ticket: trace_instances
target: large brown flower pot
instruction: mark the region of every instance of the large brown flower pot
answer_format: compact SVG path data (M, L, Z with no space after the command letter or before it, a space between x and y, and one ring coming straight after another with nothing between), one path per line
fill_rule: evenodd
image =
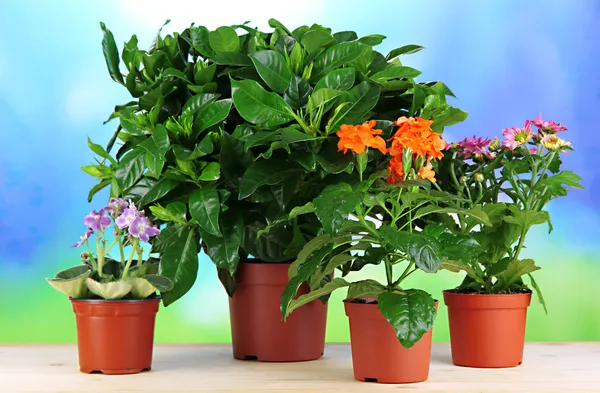
M229 300L232 337L233 354L236 359L270 362L290 362L314 360L323 356L325 337L327 306L318 300L314 301L295 310L284 323L280 309L280 304L283 291L287 284L289 263L271 263L249 262L238 265L236 276L236 289L234 295ZM309 287L304 285L300 289L299 294L308 293Z
M395 329L385 319L375 303L358 303L346 300L344 304L346 314L349 318L353 367L354 371L354 378L359 381L385 383L412 383L426 381L429 375L432 335L431 330L424 335L415 345L410 348L403 347L396 336Z
M151 369L155 320L159 305L159 298L144 300L123 300L119 301L71 299L76 318L80 370L85 373L100 372L106 374L132 374Z
M481 368L499 368L514 367L522 364L527 310L531 300L531 293L521 294L463 294L450 291L444 291L444 300L448 310L452 357L454 365Z

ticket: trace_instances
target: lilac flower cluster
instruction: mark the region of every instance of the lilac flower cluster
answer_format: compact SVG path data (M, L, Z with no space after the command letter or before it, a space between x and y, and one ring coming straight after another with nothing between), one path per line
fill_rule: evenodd
M152 224L143 211L138 211L134 203L130 201L126 201L120 198L111 198L108 205L99 211L95 210L83 218L83 222L87 227L85 234L79 238L82 239L72 247L78 247L85 243L91 235L97 232L102 232L111 225L113 219L118 230L114 230L117 236L120 230L127 230L130 236L137 238L144 242L148 242L150 238L160 234L160 229Z

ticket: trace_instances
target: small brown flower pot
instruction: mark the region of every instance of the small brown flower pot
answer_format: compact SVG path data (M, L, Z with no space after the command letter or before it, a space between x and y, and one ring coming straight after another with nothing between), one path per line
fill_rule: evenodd
M280 310L281 297L288 280L288 263L270 263L250 262L239 265L236 275L237 286L234 295L229 300L232 337L233 354L236 359L269 362L292 362L314 360L323 356L325 337L327 306L317 300L298 308L284 322ZM304 285L299 290L300 295L309 292L308 286Z
M454 365L481 368L504 368L517 366L522 363L526 322L527 309L531 300L531 294L463 294L450 291L444 291L444 299L448 309L452 357Z
M100 372L106 374L132 374L151 369L155 319L159 306L159 298L144 300L123 300L119 301L71 299L76 318L80 370L85 373Z
M415 345L408 349L402 346L398 339L394 328L385 319L379 310L377 303L358 303L346 300L344 304L346 314L349 318L354 376L356 380L367 382L390 383L412 383L426 381L429 374L431 351L432 333L430 329Z

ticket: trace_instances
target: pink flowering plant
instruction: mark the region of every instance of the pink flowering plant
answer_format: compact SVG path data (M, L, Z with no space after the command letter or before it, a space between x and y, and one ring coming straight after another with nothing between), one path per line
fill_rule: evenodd
M145 262L143 244L148 244L151 238L160 234L160 229L151 223L143 210L138 210L133 202L117 198L111 198L108 205L98 211L94 210L82 219L87 228L74 247L86 246L86 251L81 253L82 264L58 273L55 278L47 279L51 286L73 298L98 298L110 300L123 299L144 299L154 295L158 292L165 292L174 288L171 280L158 274L158 261L149 257ZM112 258L109 253L116 247L119 259ZM90 245L92 236L95 237L95 253Z
M443 190L455 194L464 201L464 208L484 211L492 224L481 226L469 216L460 216L455 219L449 216L438 217L440 221L438 237L446 239L445 243L456 253L457 258L445 262L442 267L455 272L462 271L466 273L466 277L456 291L467 293L485 293L490 294L528 292L530 287L523 281L523 276L528 276L530 284L537 292L541 303L545 306L539 288L531 273L541 268L532 260L521 256L527 234L532 226L547 223L551 232L552 226L549 213L544 209L551 200L566 195L570 188L583 188L580 184L581 178L572 171L561 169L561 157L573 149L570 143L561 138L561 133L568 128L558 122L542 120L541 114L535 119L526 121L523 126L504 129L502 143L496 136L493 140L474 136L449 145L439 166L438 183Z

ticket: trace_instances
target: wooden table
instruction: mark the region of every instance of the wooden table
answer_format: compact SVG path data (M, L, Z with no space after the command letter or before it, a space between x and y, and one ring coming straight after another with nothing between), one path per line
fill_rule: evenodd
M448 392L464 393L469 392L600 392L600 343L527 343L523 366L511 369L473 369L451 365L449 345L445 343L434 343L430 379L423 383L407 385L386 385L357 382L353 378L349 344L328 344L324 358L317 361L297 363L261 363L253 361L237 361L232 358L230 346L224 344L156 345L152 371L130 376L106 376L99 374L86 375L78 371L76 346L72 345L0 345L0 392L258 392L342 392L353 391Z

